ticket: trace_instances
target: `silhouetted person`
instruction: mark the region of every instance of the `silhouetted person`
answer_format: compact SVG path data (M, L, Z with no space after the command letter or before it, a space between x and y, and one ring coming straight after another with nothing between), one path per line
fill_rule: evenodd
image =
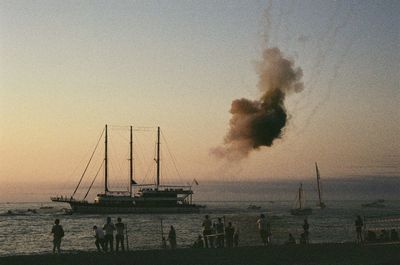
M200 234L195 242L194 241L193 248L204 248L204 243L201 235Z
M161 247L162 249L166 249L167 247L167 245L166 240L164 236L162 236L162 243Z
M104 252L105 248L104 244L105 238L104 233L102 229L96 226L93 226L93 229L95 233L95 244L98 251L101 252L103 250Z
M377 241L377 237L375 232L370 230L367 231L367 236L366 241L371 242L375 242Z
M215 221L212 225L211 232L210 236L208 237L209 241L210 248L215 248L216 244L216 225Z
M232 248L233 246L234 234L235 230L230 221L225 229L225 238L227 247Z
M62 237L64 237L64 232L63 228L60 224L59 225L60 221L59 219L55 219L55 224L53 225L51 233L53 234L53 252L54 254L57 248L57 252L60 253L61 250L60 249Z
M223 248L224 246L224 223L222 223L222 218L218 218L218 221L216 225L216 231L218 235L217 236L217 247L219 248Z
M296 240L295 239L291 233L289 233L289 237L287 242L286 243L286 244L291 245L295 245L296 244Z
M238 247L239 243L239 231L237 228L234 234L233 241L235 247Z
M267 242L267 221L264 214L261 214L259 220L258 218L257 223L261 239L264 246L266 246Z
M111 221L111 217L107 217L107 221L105 225L104 224L103 229L105 232L105 251L108 251L108 247L110 247L110 251L113 252L114 248L113 241L114 237L113 232L114 234L115 227L113 223Z
M116 237L115 235L116 241L116 249L117 253L119 250L119 245L121 245L122 252L123 251L125 251L124 242L124 231L125 227L124 223L120 222L122 221L120 217L117 218L117 223L115 224L116 232Z
M207 249L209 246L209 244L210 238L207 236L211 235L212 229L212 224L211 220L210 220L208 215L206 215L204 220L202 224L203 230L203 234L205 246Z
M170 229L170 230L168 234L168 239L171 249L176 249L177 245L176 238L176 232L173 226L171 224Z
M303 245L307 244L306 236L304 232L302 234L301 232L300 239L300 244Z
M363 243L364 239L363 241L363 237L362 234L363 224L364 226L363 221L360 215L358 215L356 220L355 223L356 230L357 236L357 243Z
M302 227L303 227L305 239L306 240L306 244L309 244L309 227L308 220L306 219L304 219L304 222Z
M271 228L270 222L267 222L267 244L270 244L271 242L272 233Z
M384 242L389 241L390 236L389 235L388 231L384 229L382 229L381 232L379 239L380 241Z
M392 241L399 241L399 239L398 232L394 229L392 229L390 235L391 242Z

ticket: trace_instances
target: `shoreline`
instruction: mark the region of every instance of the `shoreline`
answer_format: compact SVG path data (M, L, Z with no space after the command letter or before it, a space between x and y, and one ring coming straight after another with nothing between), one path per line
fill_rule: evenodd
M266 247L246 247L215 249L198 249L184 248L173 250L167 249L147 250L143 250L115 253L109 253L87 252L88 251L64 253L58 255L50 254L40 254L9 256L0 257L0 264L17 265L76 264L96 265L127 264L156 265L156 264L197 265L253 265L262 264L297 265L331 265L335 264L352 265L396 265L400 264L400 244L382 245L372 245L362 246L351 243L338 244L332 243L326 244L294 245L274 245Z

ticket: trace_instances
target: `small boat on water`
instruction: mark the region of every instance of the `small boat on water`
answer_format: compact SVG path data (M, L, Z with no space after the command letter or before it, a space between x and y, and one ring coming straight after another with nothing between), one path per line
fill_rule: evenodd
M104 171L104 192L98 194L93 202L88 202L86 198L97 176L93 178L92 182L83 199L78 199L74 197L80 185L93 156L101 137L100 138L85 170L82 175L78 184L71 196L63 196L51 197L51 201L71 204L71 213L97 214L128 213L196 213L206 206L197 205L191 202L193 193L192 185L181 186L171 185L161 185L160 180L160 127L157 127L156 157L154 159L156 166L156 180L155 184L138 184L133 178L133 139L132 126L130 126L130 149L129 168L129 185L127 191L114 191L110 190L108 182L108 143L107 124L102 134L104 134L104 159L98 171L103 167ZM199 184L194 179L194 183Z
M311 215L312 213L312 209L307 207L305 207L305 201L304 194L302 186L302 183L301 183L298 191L298 195L295 203L295 207L289 212L293 215L300 216L307 215Z
M382 199L380 199L375 201L374 201L370 203L366 203L361 205L362 207L375 208L383 208L387 206L383 203L386 202Z
M261 206L253 205L255 204L250 204L248 207L249 210L257 210L261 209Z
M319 200L317 206L321 209L327 208L326 207L326 205L322 200L321 190L320 175L317 163L315 162L316 171L317 181L318 197Z
M50 206L42 206L38 209L45 210L55 209L53 208L55 207Z

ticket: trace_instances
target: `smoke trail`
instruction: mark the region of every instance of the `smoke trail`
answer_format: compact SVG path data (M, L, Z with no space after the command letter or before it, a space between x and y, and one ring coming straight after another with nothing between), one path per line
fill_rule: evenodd
M232 115L230 122L230 129L224 139L224 145L213 149L210 152L218 157L225 158L229 160L239 160L245 158L253 150L258 149L262 146L272 146L274 140L281 137L288 118L284 104L285 96L291 92L300 92L303 88L303 84L301 80L303 74L301 68L294 68L294 62L284 57L279 48L267 48L263 54L263 60L257 64L257 73L259 77L258 87L262 93L259 100L239 99L232 101L230 112Z

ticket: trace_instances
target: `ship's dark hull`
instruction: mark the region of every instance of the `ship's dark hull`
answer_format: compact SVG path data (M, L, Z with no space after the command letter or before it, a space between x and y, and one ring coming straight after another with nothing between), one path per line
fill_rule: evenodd
M196 205L182 205L163 207L151 206L151 207L131 205L109 205L101 204L89 203L69 202L73 213L92 214L169 214L192 213L199 213L202 206Z

